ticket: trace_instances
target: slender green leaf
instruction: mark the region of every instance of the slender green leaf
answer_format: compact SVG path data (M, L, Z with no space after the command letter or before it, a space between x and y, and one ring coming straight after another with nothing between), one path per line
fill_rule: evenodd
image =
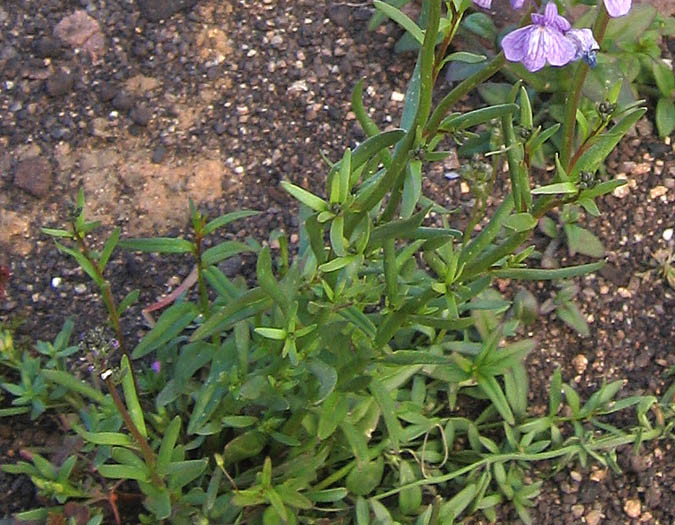
M513 414L501 387L494 376L484 376L479 374L476 378L479 387L488 397L491 401L504 420L511 425L515 425L515 419Z
M223 215L207 223L204 228L204 235L208 235L217 229L225 226L235 221L245 218L257 215L261 212L257 211L249 210L240 210Z
M518 104L499 104L475 110L459 115L452 115L443 120L439 129L442 131L454 131L469 128L513 113L518 110Z
M598 261L598 262L575 266L557 269L540 269L520 268L498 269L490 272L494 277L526 280L546 280L565 279L594 272L600 269L605 265L605 261Z
M168 464L165 468L159 471L163 474L165 470L169 477L169 488L174 490L183 487L195 479L203 473L208 463L208 458L201 458L203 459L188 460L173 462Z
M153 328L146 334L133 351L132 356L135 359L141 358L172 339L182 332L200 313L195 304L185 302L175 304L171 306L163 312Z
M328 209L328 205L325 201L306 190L287 181L282 181L281 186L289 193L299 201L314 210L320 212Z
M148 482L148 475L147 470L128 465L116 465L104 464L98 466L97 470L99 474L107 478L116 479L130 479L142 482Z
M122 383L123 390L128 412L133 422L142 436L147 438L147 431L143 415L143 411L138 400L131 367L128 357L123 354L121 361Z
M259 327L254 329L254 333L255 332L264 337L269 339L278 340L283 340L287 338L287 333L285 329Z
M60 251L73 257L80 266L99 287L103 286L103 280L95 265L90 261L80 252L55 241L56 246Z
M236 241L225 241L204 251L201 257L202 263L206 266L214 265L223 260L243 252L248 252L253 251L252 247L246 244Z
M330 437L338 427L338 425L345 417L349 408L349 403L345 394L341 392L333 391L323 402L319 416L317 432L317 436L320 440L324 440Z
M624 116L607 132L598 137L596 141L581 155L570 171L570 176L573 180L577 180L580 172L585 171L595 172L619 142L633 126L646 112L646 108L638 108L631 111Z
M420 45L423 44L424 38L424 33L417 24L404 13L395 7L380 0L374 0L374 5L378 10L397 23L413 36L413 37Z
M170 462L172 454L178 438L181 426L181 418L177 414L166 429L159 448L157 463L158 466L162 466L166 465Z
M264 310L271 306L272 302L267 300L267 295L261 288L257 287L246 292L229 303L223 308L212 313L210 317L192 334L190 340L195 341L205 338L221 330L223 330L228 321L233 324L255 314L256 312ZM237 318L237 314L241 314L240 318Z
M137 301L140 295L140 289L135 289L128 293L119 304L117 308L117 312L120 316L132 305Z
M549 392L549 416L553 416L557 415L562 399L562 380L560 368L558 367L555 371L552 377Z
M308 499L316 503L328 503L340 501L345 498L348 494L347 488L339 487L341 488L327 489L318 491L314 491L306 492L305 495Z
M484 61L488 58L484 55L481 55L473 53L460 51L461 52L455 52L445 56L440 66L442 66L449 62L459 62L471 64L476 64Z
M358 463L361 465L368 461L369 457L367 440L363 433L353 425L347 421L341 421L339 426L347 440Z
M571 182L564 182L560 183L556 183L532 189L531 193L535 195L542 194L573 194L578 191L575 184Z
M398 452L402 428L397 417L394 402L390 394L385 388L383 384L377 378L373 377L369 385L369 389L381 410L392 446Z
M178 238L167 238L159 237L157 238L141 238L123 239L119 241L119 246L124 249L134 251L164 253L188 253L193 252L194 247L192 243L184 239Z
M86 441L97 445L112 446L118 446L130 448L134 448L136 445L127 434L124 434L116 432L88 432L76 426L75 429L78 434Z
M116 227L113 231L110 236L105 243L102 251L98 261L99 267L101 271L105 268L112 253L114 249L117 245L119 240L120 234L120 228Z
M44 233L53 237L66 238L73 238L73 233L69 231L58 229L46 228L44 227L40 229Z
M282 311L287 312L289 308L289 299L284 293L274 276L272 269L272 263L270 249L267 245L259 252L256 269L256 273L259 286L263 291L281 307Z
M363 79L359 79L352 92L351 103L352 110L365 133L369 137L373 137L379 133L377 126L366 110L363 103Z
M341 269L362 257L362 256L349 255L345 257L338 257L319 266L319 270L323 272L328 273Z
M42 376L49 381L56 383L68 389L86 396L102 405L109 402L101 392L93 388L83 381L66 372L57 370L50 370L46 369L41 372Z
M439 514L443 523L452 523L468 506L474 498L478 491L478 487L476 483L470 483L449 500L441 505Z
M655 118L660 139L671 135L675 129L675 102L671 99L663 97L658 99L656 109Z

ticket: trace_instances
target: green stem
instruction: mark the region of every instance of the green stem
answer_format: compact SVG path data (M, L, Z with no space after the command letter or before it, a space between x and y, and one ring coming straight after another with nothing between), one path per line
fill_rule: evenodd
M137 428L133 421L117 391L116 387L109 376L105 382L117 409L124 421L125 425L140 447L147 466L148 466L153 483L157 487L164 488L164 483L157 473L155 468L156 464L155 456L149 444Z
M532 462L552 459L576 452L580 449L578 443L555 450L533 454L514 453L494 454L443 476L435 476L413 482L374 496L372 498L378 500L393 496L406 489L416 487L444 483L470 472L498 463L510 461L525 461ZM583 445L588 449L593 451L611 449L636 442L638 438L642 441L657 439L663 435L662 429L653 429L648 431L625 436L613 436Z
M202 244L203 238L200 230L200 232L195 233L195 254L200 302L200 308L205 318L207 317L209 303L208 302L208 297L206 285L203 273L203 269L201 260L202 254Z
M435 78L434 74L436 62L435 50L441 11L441 0L432 0L429 6L429 20L419 58L419 74L420 78L419 91L419 102L415 116L409 132L413 132L410 148L414 147L416 143L415 133L417 128L423 126L427 121L431 110ZM395 214L402 196L402 192L409 156L406 156L404 167L387 189L391 191L389 201L379 220L381 223L391 221Z
M503 52L501 52L488 62L484 68L468 77L459 84L439 102L426 125L423 133L426 138L434 137L442 121L452 108L460 99L471 91L478 85L491 77L499 71L505 63L505 58Z
M581 92L589 67L584 61L580 61L573 76L573 80L572 95L568 97L564 112L563 128L562 132L563 136L561 154L561 162L564 169L568 171L574 143L576 120L576 115L581 98ZM593 29L593 33L597 42L601 44L609 21L609 16L604 6L601 2L600 7L600 11L595 21Z
M448 47L456 33L463 17L463 13L457 13L454 7L454 5L450 4L452 19L450 30L442 42L437 53L434 67L433 80L435 82L442 68L444 58Z
M102 298L108 312L119 346L120 351L126 356L130 364L130 371L136 388L138 391L138 386L133 368L131 365L131 357L128 352L124 336L121 329L120 318L117 311L117 306L112 292L110 283L105 279L97 261L90 252L84 238L78 230L75 223L71 223L74 237L83 256L90 262L102 284L99 287L101 292Z

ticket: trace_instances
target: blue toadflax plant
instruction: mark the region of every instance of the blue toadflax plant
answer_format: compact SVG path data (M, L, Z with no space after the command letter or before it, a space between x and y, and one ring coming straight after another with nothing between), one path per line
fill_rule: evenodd
M426 23L421 27L392 5L376 0L377 9L407 29L420 46L397 129L382 131L369 116L360 81L352 93L352 109L368 138L327 163L325 189L317 194L286 180L281 185L300 205L299 251L292 257L286 235L275 235L279 249L253 242L228 241L207 245L205 238L257 212L240 211L209 219L190 202L191 233L181 238L123 239L118 228L101 246L91 245L96 223L88 220L82 191L65 228L45 228L60 251L72 257L100 288L110 325L94 331L78 345L69 345L74 323L68 323L53 343L38 343L38 355L16 351L9 332L0 333L1 364L12 371L0 384L14 399L1 416L58 411L70 434L78 436L79 448L61 462L33 453L4 471L29 475L42 495L56 504L19 514L18 519L63 521L66 510L83 509L89 523L121 522L117 507L120 483L140 501L139 523L218 524L372 523L451 524L477 511L495 523L499 505L512 505L526 524L534 522L530 512L543 483L529 467L543 461L554 471L573 461L595 461L617 470L616 447L673 437L675 386L661 396L621 396L623 381L606 382L584 401L558 370L552 375L545 413L529 407L527 356L537 345L521 328L537 318L537 300L523 292L512 299L491 286L495 278L517 281L552 281L562 289L553 307L564 322L589 330L573 305L576 286L568 280L601 269L602 259L550 270L531 240L540 223L557 243L558 229L547 213L561 208L570 250L595 257L600 250L578 249L579 238L597 247L577 224L580 209L599 215L596 200L624 183L599 174L606 157L646 110L639 103L621 104L618 86L604 90L604 102L580 120L581 90L589 63L594 63L610 9L601 7L593 29L573 30L552 3L523 20L523 27L505 37L504 52L492 57L448 50L472 4L469 0L425 0ZM140 342L125 341L124 314L140 297L137 289L120 299L105 275L108 261L118 249L185 255L195 267L176 293L143 311L164 310ZM504 100L464 112L456 104L510 64L515 59L532 71L552 65L572 69L573 83L562 126L535 119L541 109L532 103L534 92L518 81L503 91ZM463 218L423 192L425 172L449 156L452 147L462 154L462 176L474 197L469 215ZM255 284L225 276L217 265L242 251L256 253ZM442 67L457 62L478 66L451 90L433 92ZM79 351L91 364L89 374L75 374L66 359ZM634 412L633 422L617 430L615 412ZM551 168L547 176L532 168L539 157Z

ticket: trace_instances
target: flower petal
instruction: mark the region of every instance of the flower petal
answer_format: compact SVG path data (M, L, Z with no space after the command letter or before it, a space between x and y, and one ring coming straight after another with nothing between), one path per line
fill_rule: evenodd
M530 38L532 32L537 31L537 26L530 25L525 27L515 30L505 36L502 40L501 44L505 54L506 59L513 62L519 62L525 57L528 51Z
M553 29L547 28L543 30L544 35L542 39L546 58L549 64L553 66L563 66L574 60L576 53L576 46L561 33Z
M546 28L539 26L532 32L528 41L528 46L527 51L522 60L523 65L531 72L533 72L543 68L546 64L548 41L547 36L548 32Z
M548 27L552 27L562 32L566 32L571 28L571 24L563 17L558 14L557 7L554 2L547 3L543 17L543 25ZM534 21L534 14L533 19Z
M604 4L608 13L612 17L618 17L626 15L630 11L632 0L604 0Z
M486 9L490 9L492 1L493 0L473 0L474 3L480 7Z
M526 0L510 0L511 7L514 9L520 9L524 5L525 1Z

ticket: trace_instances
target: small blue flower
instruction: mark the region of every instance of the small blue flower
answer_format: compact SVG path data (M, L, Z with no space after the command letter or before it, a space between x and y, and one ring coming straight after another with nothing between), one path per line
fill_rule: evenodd
M563 17L559 15L555 3L549 2L546 7L543 15L535 13L531 15L533 24L516 30L506 35L502 41L502 45L507 61L520 62L531 72L537 71L543 68L547 63L553 66L563 66L574 60L577 53L577 47L573 41L565 37L565 33L571 29L570 23Z
M591 67L595 67L597 63L596 56L596 52L600 47L595 39L591 30L587 28L582 29L571 29L565 33L565 37L571 41L575 45L576 53L573 60L583 59Z

